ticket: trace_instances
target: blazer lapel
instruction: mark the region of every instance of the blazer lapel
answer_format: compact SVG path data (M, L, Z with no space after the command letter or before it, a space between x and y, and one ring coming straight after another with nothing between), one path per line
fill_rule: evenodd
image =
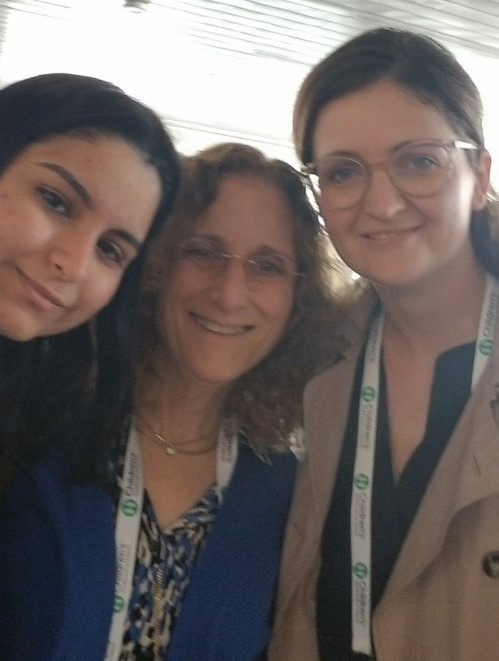
M310 469L312 497L312 504L315 510L315 515L321 532L330 503L351 402L353 384L357 362L364 345L364 338L369 320L372 315L376 300L370 293L362 298L356 308L350 314L350 318L344 330L345 338L348 346L343 359L311 382L305 393L305 438Z
M490 363L466 407L434 473L408 534L385 591L386 597L403 589L423 572L437 554L442 546L452 519L464 507L488 496L499 492L499 398L499 368L496 348L496 356ZM499 347L499 338L496 337L496 347Z
M309 464L310 484L312 499L308 506L313 508L315 520L321 532L330 503L343 441L344 432L350 407L355 367L359 352L357 348L349 353L348 357L335 366L331 371L326 372L318 377L307 391L305 400L306 410L305 426L306 430L307 456Z
M224 658L253 659L268 643L270 611L276 583L285 524L295 476L296 460L292 454L275 455L266 463L247 446L240 445L239 456L233 476L205 547L200 555L182 606L182 612L174 631L168 657L172 661L206 661Z
M357 360L362 348L368 318L372 311L373 297L368 301L362 300L349 318L344 333L348 346L342 359L331 368L316 376L307 386L304 397L306 457L300 469L286 536L280 582L280 603L283 608L303 581L303 573L308 568L313 571L317 570L316 563L311 567L311 558L319 558L322 531L329 507L336 476L350 404Z

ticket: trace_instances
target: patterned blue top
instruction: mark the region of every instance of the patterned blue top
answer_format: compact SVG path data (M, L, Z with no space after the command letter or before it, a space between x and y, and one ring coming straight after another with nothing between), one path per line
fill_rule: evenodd
M120 661L141 661L161 659L165 657L171 637L196 560L205 543L221 504L218 492L213 486L196 505L168 527L161 529L157 521L151 501L145 490L137 550L137 554L132 591L124 633ZM118 485L121 491L121 478L124 462L125 447L121 447L118 456L110 463Z

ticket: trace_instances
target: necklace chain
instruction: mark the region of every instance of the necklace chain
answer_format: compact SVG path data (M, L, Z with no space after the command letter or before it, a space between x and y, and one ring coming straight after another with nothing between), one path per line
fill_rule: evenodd
M211 430L196 437L183 442L181 446L170 441L164 436L155 431L143 416L139 414L138 417L141 423L141 432L145 431L147 436L164 450L165 454L172 456L177 454L192 455L200 455L210 452L217 444L218 439L217 437L204 448L197 450L192 450L184 449L183 445L190 445L205 439L212 437L215 432L217 427L214 426Z

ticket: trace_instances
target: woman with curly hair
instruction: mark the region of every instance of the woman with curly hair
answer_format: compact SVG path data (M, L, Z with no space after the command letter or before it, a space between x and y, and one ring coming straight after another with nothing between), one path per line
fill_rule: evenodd
M93 457L93 477L79 475L70 456L51 456L11 488L4 512L0 559L7 577L0 586L3 625L9 632L2 650L19 661L37 651L37 658L117 659L152 658L250 661L266 653L282 539L297 461L290 447L300 437L303 385L322 363L337 355L328 331L338 315L322 229L299 176L292 167L245 145L223 144L185 159L183 184L172 217L150 253L143 284L138 358L133 403L124 422ZM41 614L33 624L32 612Z

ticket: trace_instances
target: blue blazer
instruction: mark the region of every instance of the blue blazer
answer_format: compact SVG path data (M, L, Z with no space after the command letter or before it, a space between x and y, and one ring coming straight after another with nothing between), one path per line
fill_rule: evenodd
M23 661L100 661L104 659L112 614L116 571L113 504L110 496L96 485L77 484L69 479L67 465L55 454L19 477L3 499L0 511L0 659ZM252 661L264 653L269 641L273 607L283 537L295 475L296 461L293 455L271 455L271 463L263 462L247 445L241 445L235 470L211 533L195 567L172 638L167 656L168 661Z

